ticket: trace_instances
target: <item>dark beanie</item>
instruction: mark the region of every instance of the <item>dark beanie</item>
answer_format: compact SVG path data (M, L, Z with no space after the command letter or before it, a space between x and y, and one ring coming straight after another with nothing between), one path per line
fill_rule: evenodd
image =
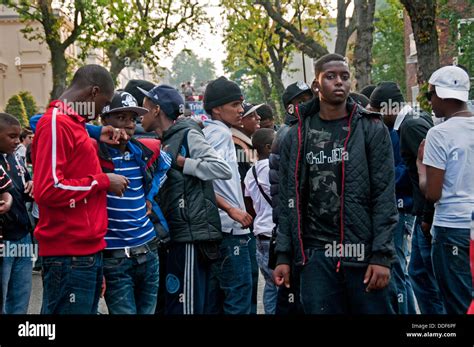
M399 103L404 102L404 98L398 85L394 82L380 82L377 86L372 93L370 97L370 105L375 108L380 109L383 105L381 104Z
M149 81L132 79L127 84L124 89L124 91L125 91L132 95L137 101L138 106L142 106L144 97L145 97L143 93L139 91L137 87L139 87L147 91L151 90L155 85Z
M376 85L368 85L361 89L359 93L366 96L369 100L372 93L376 87Z
M203 100L204 108L209 115L212 115L212 109L219 106L238 100L243 100L243 95L240 88L235 82L229 80L223 76L222 76L210 82L209 82L207 86L205 91Z

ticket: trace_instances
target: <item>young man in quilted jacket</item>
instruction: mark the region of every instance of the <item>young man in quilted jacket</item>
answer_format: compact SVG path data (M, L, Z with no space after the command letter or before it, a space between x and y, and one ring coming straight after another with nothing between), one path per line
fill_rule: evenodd
M398 219L396 204L393 158L389 133L379 114L368 112L348 97L351 80L349 68L344 57L336 54L329 54L319 59L315 65L315 86L318 90L319 97L303 107L296 107L298 123L291 127L281 146L281 162L287 164L280 167L280 214L276 248L277 264L274 274L275 284L289 286L290 266L292 262L301 267L301 301L306 314L327 314L368 313L383 314L392 313L390 286L390 269L394 255L392 235Z

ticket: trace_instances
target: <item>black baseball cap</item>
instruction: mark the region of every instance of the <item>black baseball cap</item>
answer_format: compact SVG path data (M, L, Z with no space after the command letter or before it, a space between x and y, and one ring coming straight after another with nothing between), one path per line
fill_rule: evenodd
M284 105L285 108L290 104L293 99L304 93L308 93L312 95L312 92L310 88L306 83L302 81L298 81L287 86L282 96L282 101Z
M116 91L114 95L110 104L104 107L101 114L104 116L112 113L123 112L132 112L138 115L136 116L141 116L148 112L147 108L139 107L135 98L131 94L124 91Z

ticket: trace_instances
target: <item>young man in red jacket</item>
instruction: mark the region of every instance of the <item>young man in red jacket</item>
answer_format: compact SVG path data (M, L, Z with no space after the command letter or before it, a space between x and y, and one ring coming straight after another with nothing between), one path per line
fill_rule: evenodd
M125 177L111 173L102 173L96 151L86 131L85 123L94 118L112 100L114 84L109 72L103 67L96 65L86 65L77 70L69 87L57 100L52 101L47 111L38 123L36 133L32 147L32 158L35 175L35 199L39 207L40 219L35 231L35 236L38 240L40 253L43 258L43 314L96 314L100 295L103 275L102 251L105 246L104 236L107 230L106 190L121 196L129 183Z

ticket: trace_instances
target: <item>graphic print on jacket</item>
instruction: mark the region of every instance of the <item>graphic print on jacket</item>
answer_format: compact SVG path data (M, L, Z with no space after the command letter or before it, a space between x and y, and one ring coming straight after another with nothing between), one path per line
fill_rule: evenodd
M317 113L311 120L307 136L307 146L305 151L306 155L304 163L308 174L308 186L304 191L308 192L307 222L304 227L303 238L305 248L323 248L327 244L340 239L340 201L342 181L342 161L347 159L348 154L344 150L344 143L349 133L349 117L329 121L321 119Z

